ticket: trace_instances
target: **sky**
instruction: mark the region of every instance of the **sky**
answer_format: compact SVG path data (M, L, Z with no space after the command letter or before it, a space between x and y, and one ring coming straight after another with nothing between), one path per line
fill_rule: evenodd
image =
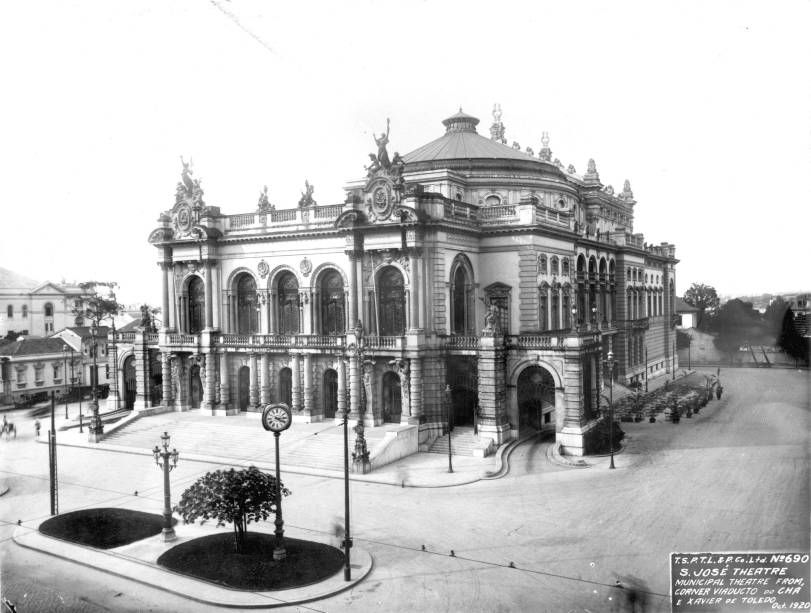
M0 266L40 281L117 280L121 302L160 304L157 250L146 241L160 214L172 207L183 156L202 180L206 202L229 214L253 212L264 184L276 208L294 208L308 180L319 205L343 202L346 183L362 177L374 137L391 120L390 150L405 154L445 133L441 121L461 109L480 119L479 132L488 136L494 102L500 104L508 142L540 150L542 132L548 132L553 156L582 173L593 157L603 183L620 191L628 178L637 201L634 228L650 243L676 244L678 294L695 282L710 284L725 296L810 290L807 260L811 156L810 2L722 1L441 1L271 2L247 0L8 2L0 14L0 225Z

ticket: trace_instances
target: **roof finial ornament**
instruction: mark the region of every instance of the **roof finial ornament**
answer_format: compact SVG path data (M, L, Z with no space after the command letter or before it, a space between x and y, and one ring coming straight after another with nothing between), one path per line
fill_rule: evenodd
M601 185L599 177L594 159L589 159L588 164L587 171L584 176L584 180L587 184L592 185L600 186Z
M276 208L270 203L268 195L268 188L266 184L260 194L258 202L258 210L261 212L273 211Z
M624 186L621 196L624 200L629 201L633 200L634 197L631 188L629 180L625 179Z
M495 103L492 111L494 123L491 126L490 130L491 134L491 140L505 144L506 144L505 131L505 127L501 120L502 114L500 103Z
M314 186L307 181L309 180L305 180L305 192L302 192L302 196L299 201L299 207L303 207L314 206L317 204L312 195L314 191Z
M548 162L552 160L551 155L552 153L549 147L549 137L548 132L544 131L541 138L542 146L541 150L539 152L539 158L544 161Z

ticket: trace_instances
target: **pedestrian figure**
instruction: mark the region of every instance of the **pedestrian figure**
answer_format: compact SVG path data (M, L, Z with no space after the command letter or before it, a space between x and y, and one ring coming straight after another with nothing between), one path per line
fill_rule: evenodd
M716 397L719 401L720 400L723 390L722 386L719 384L716 389Z
M40 421L36 418L34 425L36 437L38 440L40 436L41 425Z

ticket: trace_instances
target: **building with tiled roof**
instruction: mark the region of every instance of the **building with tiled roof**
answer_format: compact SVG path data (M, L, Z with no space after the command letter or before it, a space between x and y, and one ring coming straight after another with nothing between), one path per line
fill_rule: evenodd
M289 404L295 421L342 421L344 414L367 425L389 424L397 430L396 451L373 453L372 465L433 446L450 422L475 438L475 453L488 453L502 443L536 430L550 430L570 454L586 453L604 416L603 380L611 375L626 383L672 374L678 365L675 349L675 247L671 244L649 245L634 228L635 199L628 180L620 192L603 184L592 159L583 174L553 158L546 132L537 153L507 142L498 106L488 138L477 133L478 119L461 111L443 120L444 134L404 155L389 155L389 129L378 137L364 177L347 184L345 202L317 206L309 188L298 204L275 208L264 191L258 203L229 214L206 204L194 170L184 165L173 204L161 214L159 225L150 235L162 270L162 332L119 332L119 371L134 373L111 390L136 408L160 405L176 410L196 408L211 416L260 411L269 401ZM613 374L605 358L615 358Z

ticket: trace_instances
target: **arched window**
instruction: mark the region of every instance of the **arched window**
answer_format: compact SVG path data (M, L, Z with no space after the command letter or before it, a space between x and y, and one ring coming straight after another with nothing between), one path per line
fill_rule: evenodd
M502 202L500 197L497 195L491 195L485 198L485 205L488 206L499 206Z
M405 293L403 276L397 268L390 266L383 269L378 276L378 292L380 332L380 336L400 336L405 333L406 323Z
M321 333L328 335L343 334L345 330L345 300L343 280L340 274L335 269L327 272L322 276L320 285L321 315Z
M454 334L467 334L472 332L473 323L472 292L472 287L464 266L458 265L454 273L452 283L452 311L451 332Z
M541 331L545 331L549 329L548 320L548 298L549 288L548 284L544 283L539 288L539 328Z
M552 291L551 323L551 329L560 329L560 291L559 287L555 287Z
M565 275L569 275L570 273L570 266L569 259L567 258L563 258L562 263L562 274Z
M53 317L53 307L51 303L46 303L44 307L44 311L45 317Z
M239 276L236 284L237 298L237 332L240 334L253 334L259 331L257 306L256 283L252 275L244 273Z
M13 305L8 305L7 308L7 318L12 319L14 316L14 309Z
M323 381L323 408L324 418L329 419L334 418L337 410L338 386L338 376L336 371L332 369L328 369L324 372Z
M567 329L571 328L572 324L571 301L569 288L565 288L563 291L562 305L563 319L563 328Z
M278 280L278 299L279 331L283 334L299 334L299 289L297 280L294 274L289 272L284 272Z
M554 275L559 275L559 259L557 256L553 256L551 260L551 274Z
M188 333L198 333L203 330L205 319L205 289L203 280L199 276L195 276L189 281L188 290Z
M547 257L544 253L539 256L539 273L545 275L546 275L548 270L547 265Z

